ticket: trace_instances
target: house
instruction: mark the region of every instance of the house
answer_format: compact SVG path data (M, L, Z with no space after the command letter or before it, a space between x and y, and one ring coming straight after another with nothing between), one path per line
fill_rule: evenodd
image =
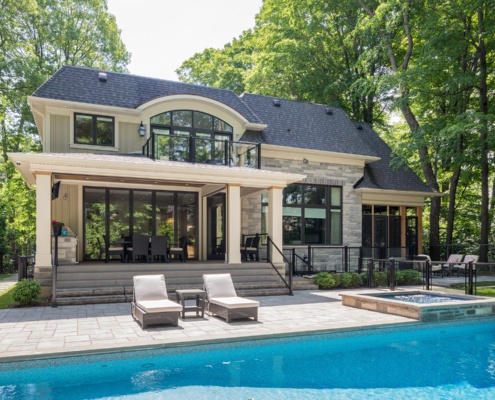
M63 66L28 99L43 145L43 154L10 153L9 157L27 182L36 187L37 216L36 227L36 275L46 290L50 288L52 267L51 220L63 221L78 237L77 256L78 261L100 260L105 257L105 242L132 235L167 235L172 243L187 237L187 258L199 260L219 260L239 267L242 261L240 251L243 234L266 233L277 248L346 247L364 248L370 253L377 246L400 251L413 247L415 252L421 250L421 212L425 197L437 195L409 169L395 170L390 167L391 150L366 124L354 124L340 108L251 94L236 95L233 91L73 66ZM273 251L270 261L283 266L282 254Z

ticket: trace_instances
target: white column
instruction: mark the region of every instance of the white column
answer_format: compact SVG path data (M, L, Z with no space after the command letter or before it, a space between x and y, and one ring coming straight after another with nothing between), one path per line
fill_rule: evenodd
M36 175L36 267L52 267L52 256L51 251L52 247L51 238L51 194L52 184L51 173L42 173L38 172Z
M268 234L276 246L281 250L283 246L283 218L282 199L283 187L273 186L268 189L268 227ZM274 264L283 262L282 255L276 250L271 253L272 261Z
M228 264L234 264L241 263L241 257L240 253L241 243L241 208L240 185L236 184L229 184L227 188L227 260Z

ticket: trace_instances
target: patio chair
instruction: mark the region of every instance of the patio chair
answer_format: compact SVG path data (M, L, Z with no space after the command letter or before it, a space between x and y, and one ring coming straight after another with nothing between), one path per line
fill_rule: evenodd
M143 260L148 263L149 251L149 240L150 240L148 236L132 236L132 247L127 249L128 256L133 261L131 262L136 262L136 260Z
M120 256L120 261L124 263L125 255L124 249L123 245L117 243L113 243L111 244L109 240L105 235L103 238L104 239L105 247L105 263L109 263L111 256L117 255Z
M143 330L149 325L170 324L178 327L178 321L179 313L183 310L181 305L168 299L168 297L164 275L142 275L133 277L134 286L133 291L133 299L131 306L132 316L141 323Z
M168 238L165 236L151 236L151 248L150 252L151 256L151 262L155 262L155 260L158 262L162 261L163 262L168 262L167 250L168 246Z
M187 258L187 236L183 236L179 238L179 242L177 246L173 247L172 246L169 250L170 257L174 256L178 256L178 257L181 262L185 262Z
M430 255L423 254L419 254L415 256L413 256L413 261L419 261L413 263L413 269L414 269L420 272L425 273L426 266L426 262L431 260L429 256Z
M451 254L446 262L442 262L434 261L432 263L432 273L440 274L443 278L444 277L446 273L447 276L451 275L451 269L454 263L457 263L462 261L463 255L457 254Z
M257 232L254 237L250 237L246 238L245 244L241 248L241 254L244 261L248 261L248 256L251 261L259 261L259 249L261 238Z
M457 264L452 266L452 273L456 272L458 277L459 276L461 272L464 276L466 273L466 269L468 265L469 262L473 262L473 264L474 264L479 260L479 256L475 255L466 255L463 260L463 264ZM476 269L475 265L474 265L473 270L474 274L476 274Z
M238 297L230 274L204 274L203 279L207 298L206 309L212 315L216 315L225 319L228 324L232 319L247 318L252 318L257 322L258 314L259 302L252 300Z

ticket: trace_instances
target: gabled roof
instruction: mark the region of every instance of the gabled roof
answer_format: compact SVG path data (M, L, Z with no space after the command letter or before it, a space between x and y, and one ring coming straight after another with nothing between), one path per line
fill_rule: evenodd
M374 150L363 142L358 131L355 126L342 109L316 104L245 93L240 97L247 105L268 127L261 132L247 131L241 140L252 141L274 145L334 152L370 156L376 156ZM278 101L278 106L274 106L274 100Z
M392 154L392 149L372 130L370 126L364 123L359 123L361 129L359 130L361 139L363 143L375 152L381 159L365 165L363 178L353 187L356 189L377 189L407 191L428 192L435 192L427 185L408 167L404 167L397 169L391 168Z
M161 97L180 94L185 95L195 95L215 100L232 108L245 117L250 123L261 123L260 119L255 115L233 91L171 81L145 77L135 75L105 71L75 66L63 66L34 93L33 97L52 99L90 104L95 104L134 109L147 102ZM99 72L105 72L107 76L107 82L99 82Z

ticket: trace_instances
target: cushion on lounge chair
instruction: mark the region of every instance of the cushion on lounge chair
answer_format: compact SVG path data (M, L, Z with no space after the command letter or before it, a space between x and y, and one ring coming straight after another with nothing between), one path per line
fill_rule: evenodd
M134 276L134 287L135 301L139 303L145 300L159 300L168 299L164 275L142 275L140 276Z
M143 300L136 302L137 306L143 310L148 313L160 312L177 311L179 312L183 310L181 305L170 300Z
M216 304L224 307L233 309L242 308L259 307L260 302L252 300L238 297L217 297L209 299L210 303Z
M233 297L237 297L237 294L231 278L230 274L211 274L209 275L203 275L205 289L209 298Z

